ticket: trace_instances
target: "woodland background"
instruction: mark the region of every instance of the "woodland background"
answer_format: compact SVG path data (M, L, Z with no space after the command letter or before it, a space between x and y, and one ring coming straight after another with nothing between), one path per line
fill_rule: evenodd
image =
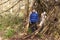
M60 0L0 0L0 40L38 40L39 39L39 40L60 40ZM35 8L37 12L39 13L40 17L42 12L43 13L44 11L47 12L47 19L45 20L44 27L42 27L44 29L40 30L41 32L38 33L37 35L34 36L34 38L27 37L26 39L22 39L22 38L26 37L25 35L33 34L31 33L31 30L30 30L27 28L29 24L28 19L29 19L29 14L32 11L32 8ZM28 31L28 32L27 32ZM28 33L28 34L27 34Z

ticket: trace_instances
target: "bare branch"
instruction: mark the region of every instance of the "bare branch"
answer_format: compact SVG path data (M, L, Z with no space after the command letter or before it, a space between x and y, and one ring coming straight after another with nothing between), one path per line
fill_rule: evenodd
M9 0L6 1L2 3L0 3L0 5L2 5L8 2Z
M5 12L9 10L19 3L21 0L18 1L18 2L8 9L0 13L0 14Z

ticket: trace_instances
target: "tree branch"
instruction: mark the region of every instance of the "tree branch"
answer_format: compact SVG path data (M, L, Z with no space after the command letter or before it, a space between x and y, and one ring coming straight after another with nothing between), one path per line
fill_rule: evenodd
M5 12L9 10L19 3L21 0L18 1L18 2L8 9L0 13L0 14Z
M0 3L0 5L2 5L8 2L9 0L6 1L2 3Z

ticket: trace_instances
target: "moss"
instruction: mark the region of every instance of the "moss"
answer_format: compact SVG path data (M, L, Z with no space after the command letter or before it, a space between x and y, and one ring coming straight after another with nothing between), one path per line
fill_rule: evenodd
M10 29L7 30L5 34L6 35L4 36L8 38L13 36L15 31L14 30L10 28Z
M32 33L32 31L29 27L28 29L28 33Z
M39 38L43 38L45 36L43 34L39 33L37 35Z
M4 29L3 28L2 24L0 24L0 30Z

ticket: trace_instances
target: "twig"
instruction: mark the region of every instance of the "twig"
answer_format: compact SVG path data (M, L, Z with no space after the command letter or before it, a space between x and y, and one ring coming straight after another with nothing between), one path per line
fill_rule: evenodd
M21 0L18 1L18 2L8 9L0 13L0 14L5 12L9 10L19 3Z
M2 3L0 3L0 5L2 5L8 2L9 0L6 1Z

